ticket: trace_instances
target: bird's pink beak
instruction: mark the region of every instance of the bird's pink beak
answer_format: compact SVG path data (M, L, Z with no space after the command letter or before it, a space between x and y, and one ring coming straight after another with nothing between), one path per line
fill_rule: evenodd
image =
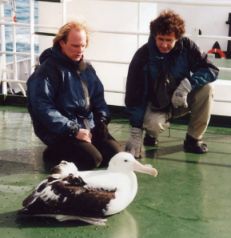
M134 163L134 171L142 173L148 174L155 177L159 174L158 173L157 169L154 168L148 165L144 165L139 162L136 160Z

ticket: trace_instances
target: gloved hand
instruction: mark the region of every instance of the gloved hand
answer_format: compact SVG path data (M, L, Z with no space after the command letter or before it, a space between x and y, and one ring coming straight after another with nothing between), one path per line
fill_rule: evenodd
M171 102L172 102L174 108L182 107L186 108L188 107L187 98L188 93L192 90L191 84L187 78L186 78L181 81L181 82L174 92L172 96Z
M142 140L142 138L143 130L139 128L133 127L132 126L130 133L130 137L126 144L125 149L125 151L129 152L136 158L141 158Z

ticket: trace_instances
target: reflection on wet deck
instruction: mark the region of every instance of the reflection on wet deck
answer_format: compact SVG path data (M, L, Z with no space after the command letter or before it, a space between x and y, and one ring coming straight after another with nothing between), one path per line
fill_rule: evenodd
M149 147L145 148L142 162L151 164L159 170L159 177L154 179L144 175L138 175L139 189L135 201L124 211L119 214L109 217L106 227L97 227L77 222L71 222L59 223L53 220L45 219L32 219L18 220L16 215L21 206L21 202L34 186L47 176L42 160L42 153L45 147L34 135L29 116L25 109L15 110L2 107L0 111L0 200L0 223L1 237L5 238L20 237L68 237L78 237L133 238L170 237L183 238L187 237L222 238L230 237L231 229L230 223L231 219L231 191L230 187L231 173L231 128L210 127L206 135L205 139L209 147L209 153L205 155L186 154L182 150L182 144L185 134L186 125L172 125L170 132L166 131L161 137L158 149ZM128 137L129 128L125 119L115 119L110 126L111 133L123 143Z

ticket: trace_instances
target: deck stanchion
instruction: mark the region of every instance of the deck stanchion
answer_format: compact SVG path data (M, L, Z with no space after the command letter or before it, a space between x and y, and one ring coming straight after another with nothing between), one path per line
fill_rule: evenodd
M1 80L6 80L6 55L5 53L1 53L0 56L0 73L1 71L0 78L0 82L2 82L2 93L3 95L7 95L7 82ZM6 52L6 48L5 31L5 25L1 24L1 52ZM4 3L2 2L0 2L0 19L3 20L4 18Z

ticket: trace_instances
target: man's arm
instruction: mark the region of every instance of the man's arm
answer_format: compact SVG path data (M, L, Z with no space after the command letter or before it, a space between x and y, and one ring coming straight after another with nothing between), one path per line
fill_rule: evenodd
M212 82L216 80L219 72L219 69L208 60L207 55L206 53L200 51L199 47L192 41L188 39L189 49L189 63L192 74L191 78L189 80L192 86L192 89L200 87L210 82Z
M29 109L32 119L35 120L49 131L53 133L58 135L71 134L75 135L79 129L78 123L74 121L69 120L68 118L61 114L61 113L57 108L55 104L55 96L57 92L58 88L58 83L50 79L44 72L40 72L36 71L36 72L32 74L27 83L27 88Z

